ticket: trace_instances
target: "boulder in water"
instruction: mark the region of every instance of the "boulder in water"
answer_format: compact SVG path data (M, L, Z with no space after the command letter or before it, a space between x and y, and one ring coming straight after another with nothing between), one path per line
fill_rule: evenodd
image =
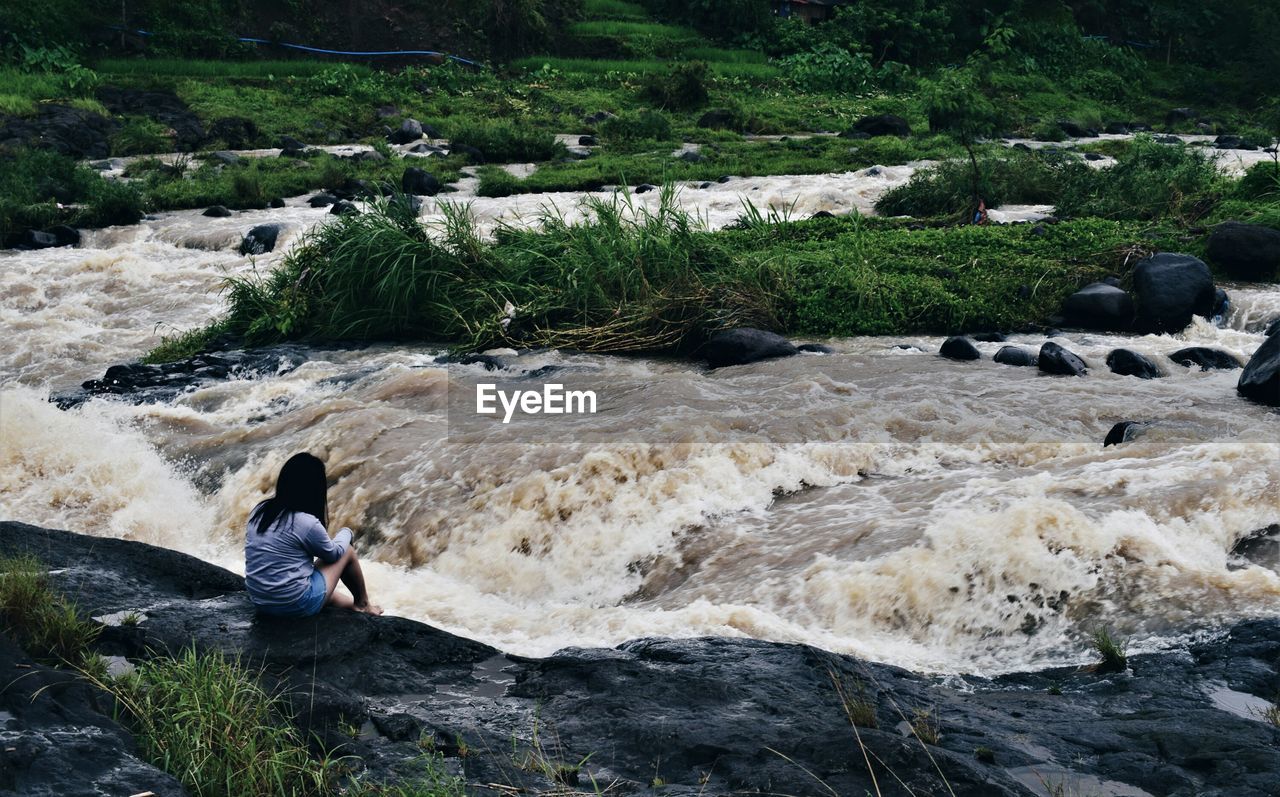
M1280 333L1270 335L1253 355L1242 372L1237 388L1239 394L1253 401L1270 406L1280 406Z
M1225 321L1226 317L1230 310L1230 298L1226 291L1220 288L1216 288L1211 320L1217 325L1221 326Z
M1280 230L1260 225L1229 221L1215 226L1209 237L1206 254L1208 260L1234 278L1255 281L1274 281L1280 271Z
M1104 448L1132 441L1144 430L1151 425L1150 422L1122 421L1115 424L1109 431L1104 440Z
M435 196L440 190L442 184L434 175L424 170L414 167L407 167L403 173L401 183L402 189L405 193L415 195Z
M338 216L359 214L360 210L353 202L346 200L340 200L332 204L329 213Z
M999 332L984 332L972 334L972 339L979 342L1003 343L1007 340L1007 336Z
M241 255L258 255L273 251L283 226L279 224L265 224L253 227L241 242L239 249Z
M599 142L597 137L593 135L581 135L578 140L578 144L585 147L592 146L597 146Z
M1200 366L1202 371L1215 370L1232 370L1240 368L1241 364L1235 356L1227 352L1205 347L1189 347L1177 351L1169 355L1170 359L1176 363L1185 367Z
M1072 326L1107 331L1126 331L1132 324L1135 312L1134 302L1128 293L1118 286L1103 282L1094 282L1077 291L1065 300L1062 311L1066 323Z
M699 354L713 368L747 364L768 359L795 355L799 351L790 341L775 333L752 328L729 329L713 333L700 349Z
M830 354L835 353L835 349L825 344L815 343L808 343L797 346L798 351L807 353Z
M945 339L938 354L948 359L966 361L978 360L982 357L973 343L969 338L962 336L955 336Z
M1080 357L1056 343L1049 341L1042 345L1037 362L1039 368L1042 372L1057 375L1083 376L1087 374L1087 365Z
M228 217L232 215L231 211L223 205L214 205L207 208L202 214L203 216L217 218Z
M997 363L1013 366L1026 367L1034 367L1037 363L1036 355L1029 350L1016 346L1003 346L996 354L993 359Z
M1269 323L1264 333L1265 337L1269 337L1280 333L1280 318L1277 318Z
M1174 333L1185 329L1196 315L1211 319L1215 298L1215 286L1208 266L1197 258L1187 254L1159 253L1143 260L1135 267L1133 280L1136 299L1137 325L1141 331L1161 333Z
M46 230L46 233L54 236L58 246L75 246L79 244L81 240L81 233L76 229L68 225L57 225Z
M308 200L308 204L313 208L325 207L334 204L338 198L331 194L322 192L312 196Z
M281 151L280 157L298 157L304 153L306 145L300 140L292 136L285 135L281 137L280 142Z
M1107 355L1106 362L1108 368L1114 373L1124 376L1133 376L1143 379L1150 379L1162 377L1163 373L1155 363L1145 356L1131 350L1122 348L1114 350Z

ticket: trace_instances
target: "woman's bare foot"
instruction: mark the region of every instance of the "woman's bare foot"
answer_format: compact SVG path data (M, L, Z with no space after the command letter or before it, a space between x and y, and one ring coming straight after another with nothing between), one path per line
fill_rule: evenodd
M383 609L376 605L369 603L362 604L356 604L352 606L353 610L359 612L377 616L383 614Z

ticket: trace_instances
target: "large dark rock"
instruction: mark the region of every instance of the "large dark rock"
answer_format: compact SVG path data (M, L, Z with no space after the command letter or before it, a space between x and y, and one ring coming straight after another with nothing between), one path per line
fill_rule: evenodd
M392 143L397 144L405 144L420 140L423 135L423 128L420 122L415 119L410 118L403 121L398 129L394 131L388 136L388 140Z
M414 769L426 742L467 782L509 786L502 793L552 793L545 768L514 765L531 757L536 733L548 763L579 764L581 783L611 783L611 794L644 794L699 795L754 793L802 795L955 795L959 797L1030 797L1043 792L1020 781L1019 773L1045 773L1056 782L1109 782L1108 793L1271 797L1280 772L1280 729L1205 697L1222 687L1270 701L1280 675L1280 620L1243 622L1207 641L1162 653L1130 655L1128 672L1115 676L1077 667L985 678L976 676L927 677L807 646L742 639L639 639L608 649L569 648L543 659L515 657L411 620L327 609L311 619L277 620L254 615L237 575L188 556L135 542L81 536L14 523L0 523L0 555L34 554L50 568L50 583L105 623L98 649L136 660L189 648L227 653L262 667L265 684L292 701L298 727L322 747L361 759L367 781ZM40 754L5 755L3 775L23 794L180 794L169 783L132 761L129 736L81 708L84 700L59 705L29 701L50 674L41 670L30 686L15 678L3 694L12 704L8 745ZM920 707L937 716L940 736L926 745L899 730L900 712ZM869 704L856 739L835 684ZM106 760L119 761L122 778L101 786ZM131 627L110 619L130 611L142 618ZM46 688L41 699L60 700L70 693ZM864 762L864 753L876 768L877 788ZM345 728L369 729L353 739ZM1206 791L1205 783L1230 785Z
M1087 374L1087 364L1077 355L1054 342L1048 341L1042 345L1037 360L1037 365L1042 372L1059 375L1083 376Z
M954 336L946 339L941 346L939 353L942 357L955 360L966 361L979 360L981 356L975 345L969 338L962 336Z
M767 359L792 356L799 351L790 341L775 333L751 328L740 328L719 331L712 334L699 351L700 356L713 368L747 364Z
M222 205L212 205L204 210L201 215L213 218L222 218L229 217L233 214L229 209Z
M1143 379L1150 379L1162 377L1163 373L1155 363L1145 356L1131 350L1122 348L1111 351L1106 358L1106 364L1111 371L1119 375L1134 376Z
M1144 430L1150 426L1150 422L1122 421L1113 425L1104 439L1104 448L1132 441Z
M1071 326L1108 331L1125 331L1131 327L1135 313L1134 302L1127 292L1117 286L1102 282L1094 282L1077 291L1065 300L1062 309L1065 323Z
M250 118L233 116L214 119L209 125L208 136L210 141L221 142L227 147L234 150L246 149L261 143L261 134L255 122Z
M98 99L115 115L140 115L148 117L174 132L174 146L181 151L193 151L199 149L208 139L204 126L197 115L172 91L109 87L103 87L97 91Z
M1280 230L1255 224L1249 224L1231 221L1216 225L1210 235L1207 247L1206 256L1209 262L1220 268L1233 278L1257 281L1274 281L1280 271Z
M1231 370L1240 368L1241 364L1235 356L1227 352L1205 347L1189 347L1176 351L1168 356L1174 362L1185 367L1199 366L1202 371L1215 370Z
M1161 333L1175 333L1185 329L1196 315L1211 319L1215 298L1215 287L1208 266L1197 258L1185 254L1161 253L1140 261L1134 269L1133 281L1136 298L1137 327L1142 331Z
M52 400L64 409L75 407L94 396L107 395L116 396L137 404L146 404L169 401L181 393L194 387L228 379L253 379L263 376L277 376L290 372L308 360L309 356L305 349L292 345L279 345L246 350L233 350L201 354L167 363L153 365L139 362L115 365L108 368L102 378L85 381L79 390L53 395Z
M741 122L740 115L731 109L718 108L709 110L703 113L697 121L697 126L701 128L718 129L736 129Z
M865 134L870 137L883 136L909 137L912 133L911 127L905 118L892 114L879 114L862 117L852 125L851 131Z
M40 103L34 116L0 118L0 143L14 147L46 148L77 158L104 158L110 155L110 138L119 128L119 123L110 118L91 111L55 103Z
M429 172L415 167L407 167L403 173L401 183L402 190L407 194L431 196L435 196L442 187L439 179Z
M280 233L284 227L279 224L264 224L253 227L241 242L239 249L241 255L260 255L274 250Z
M1280 406L1280 333L1271 335L1253 355L1242 372L1237 388L1239 394L1253 401L1270 406Z
M1034 353L1021 347L1008 345L1001 347L993 358L994 362L1006 365L1022 367L1033 367L1037 365L1037 359Z

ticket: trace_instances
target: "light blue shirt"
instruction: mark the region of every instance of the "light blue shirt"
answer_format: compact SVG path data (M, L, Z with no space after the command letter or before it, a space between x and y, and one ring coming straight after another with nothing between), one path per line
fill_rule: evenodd
M336 562L343 555L353 539L353 531L343 527L335 537L331 539L322 522L313 515L302 512L285 512L262 533L258 533L252 519L247 530L245 547L246 563L246 587L253 602L260 606L288 606L301 598L309 588L316 557L326 563Z

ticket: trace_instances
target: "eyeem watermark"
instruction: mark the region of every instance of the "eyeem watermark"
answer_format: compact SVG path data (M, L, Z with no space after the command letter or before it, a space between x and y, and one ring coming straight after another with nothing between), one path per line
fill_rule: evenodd
M482 415L503 415L503 425L511 421L517 410L525 415L592 414L596 413L596 393L591 390L566 390L561 383L549 383L542 385L540 390L502 390L492 383L481 383L476 385L476 413Z

